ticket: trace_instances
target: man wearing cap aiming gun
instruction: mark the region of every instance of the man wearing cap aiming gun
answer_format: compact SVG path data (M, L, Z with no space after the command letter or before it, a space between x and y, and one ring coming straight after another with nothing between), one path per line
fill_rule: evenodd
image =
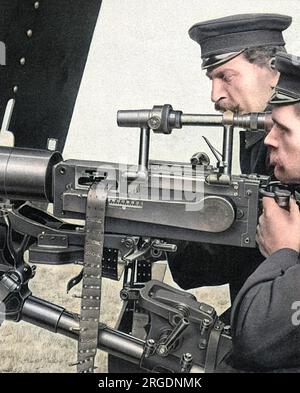
M233 358L236 366L256 371L285 369L300 372L300 263L299 259L300 245L300 213L295 200L291 198L288 210L280 208L271 197L263 197L263 213L260 218L257 230L257 242L262 254L267 258L247 280L235 300L232 311L232 321L234 352ZM270 163L274 168L274 173L277 178L284 183L300 183L300 58L282 53L276 56L276 66L281 74L275 93L270 102L273 106L272 116L274 123L273 127L265 139L265 143L270 149Z
M284 51L285 44L282 33L291 23L292 19L288 16L273 14L245 14L231 16L199 23L191 27L188 35L201 46L202 67L212 82L211 98L217 110L224 111L229 110L243 113L252 112L261 112L267 109L268 102L280 76L274 65L274 56L279 51ZM179 252L169 261L172 274L175 281L184 289L206 285L217 285L229 283L232 302L246 279L264 259L257 249L246 249L229 246L228 247L204 244L195 244L185 242L179 248ZM268 164L267 149L263 142L264 132L251 133L246 131L240 131L240 164L242 173L271 174Z

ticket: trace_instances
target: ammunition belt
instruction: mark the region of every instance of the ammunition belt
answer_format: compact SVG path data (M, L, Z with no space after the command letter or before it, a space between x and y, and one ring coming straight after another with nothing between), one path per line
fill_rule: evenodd
M94 183L90 188L87 199L86 212L86 231L84 253L83 276L82 286L81 309L79 327L80 327L78 347L78 352L77 373L93 373L95 357L97 352L101 296L102 263L104 239L104 231L105 215L107 195L110 187L107 183Z

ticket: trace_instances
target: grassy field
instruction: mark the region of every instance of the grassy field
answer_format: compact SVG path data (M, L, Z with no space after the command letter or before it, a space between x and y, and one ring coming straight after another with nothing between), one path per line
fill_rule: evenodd
M63 372L67 373L76 372L76 367L70 367L68 363L75 363L77 354L77 343L69 338L52 333L24 322L14 323L5 320L0 329L0 372ZM70 311L79 312L79 300L66 293L66 285L68 280L80 271L80 266L38 266L36 276L31 282L30 287L34 295L63 306ZM101 321L113 328L121 306L119 295L122 283L104 279L102 293L102 314ZM229 306L228 286L210 288L205 287L192 291L198 299L214 306L219 314L225 311ZM98 372L107 372L107 356L102 351L98 351L96 362ZM74 294L79 294L81 286L79 285L70 292ZM165 281L172 285L172 279L168 271Z

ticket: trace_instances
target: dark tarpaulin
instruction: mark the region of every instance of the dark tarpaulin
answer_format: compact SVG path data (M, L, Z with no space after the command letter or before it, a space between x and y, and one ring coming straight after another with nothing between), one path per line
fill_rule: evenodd
M0 40L6 44L6 65L0 65L0 121L2 121L8 99L15 98L16 102L9 129L15 135L15 146L46 149L48 138L58 139L57 150L62 151L65 143L75 103L88 54L89 49L101 4L101 0L0 0ZM16 85L17 91L13 92Z

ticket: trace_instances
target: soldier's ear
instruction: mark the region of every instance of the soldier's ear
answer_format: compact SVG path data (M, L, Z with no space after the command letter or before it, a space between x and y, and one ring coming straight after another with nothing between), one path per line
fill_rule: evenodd
M269 66L272 70L276 70L275 63L275 57L274 57L270 59L269 62Z
M280 74L276 68L275 65L275 57L274 57L270 59L268 63L269 69L271 72L272 73L271 78L270 85L271 83L271 89L274 89L278 82L280 75Z

